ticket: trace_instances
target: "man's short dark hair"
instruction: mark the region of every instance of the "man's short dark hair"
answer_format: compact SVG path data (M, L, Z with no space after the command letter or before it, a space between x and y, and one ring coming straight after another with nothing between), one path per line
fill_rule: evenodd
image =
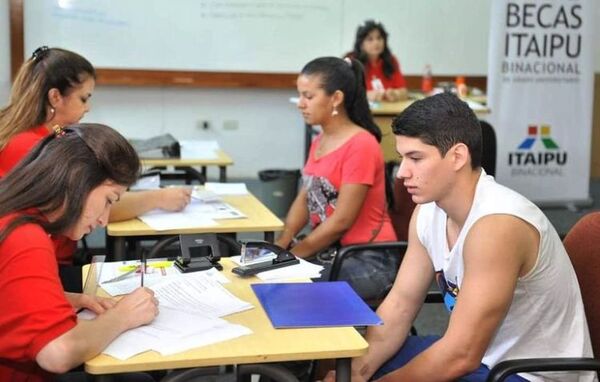
M392 121L392 129L395 135L419 138L425 144L435 146L444 157L451 147L458 143L463 143L468 147L471 158L471 167L475 169L481 167L482 153L482 135L479 121L470 107L456 96L450 93L442 93L414 102Z

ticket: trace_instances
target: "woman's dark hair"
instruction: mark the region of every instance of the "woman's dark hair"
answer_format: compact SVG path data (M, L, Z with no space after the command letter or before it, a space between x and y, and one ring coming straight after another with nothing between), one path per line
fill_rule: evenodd
M46 122L47 118L47 112L49 105L48 92L55 87L65 97L73 88L90 78L95 79L95 69L88 60L74 52L58 48L49 48L44 46L37 49L29 59L23 63L16 76L12 88L9 103L6 107L0 110L0 150L5 146L12 136Z
M311 61L305 65L301 72L302 75L313 76L319 76L322 87L327 95L332 95L335 91L340 90L344 95L344 108L348 116L354 123L368 131L379 141L381 141L381 132L379 128L373 120L369 107L366 95L363 67L359 61L349 58L343 59L335 57L321 57Z
M74 124L67 127L57 134L52 134L37 144L29 154L0 181L0 217L13 213L22 214L13 219L0 233L0 243L15 228L29 222L34 222L42 226L46 232L53 234L62 232L77 222L81 215L87 198L91 191L108 180L123 186L129 186L135 182L140 173L140 163L136 152L125 138L110 127L99 124ZM53 222L46 221L42 215L59 211L64 208L62 214Z
M367 20L357 28L356 37L352 54L352 56L360 61L364 65L366 65L368 58L366 54L362 50L362 44L370 32L374 30L378 30L382 37L384 42L384 49L380 57L383 62L383 73L386 78L391 78L395 70L393 58L388 46L388 34L382 24L372 20Z
M467 146L471 157L471 164L472 170L482 166L482 132L480 123L473 111L468 105L453 94L444 92L415 102L412 104L393 120L392 127L394 134L420 139L424 143L436 147L442 156L445 156L449 149L457 143L462 143Z

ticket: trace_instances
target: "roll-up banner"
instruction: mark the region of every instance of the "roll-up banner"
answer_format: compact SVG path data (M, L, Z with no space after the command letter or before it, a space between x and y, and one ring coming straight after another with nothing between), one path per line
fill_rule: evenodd
M488 104L491 109L489 120L495 129L498 143L496 175L498 182L516 190L534 201L543 204L583 204L589 202L589 189L594 77L593 68L593 44L595 8L597 0L544 0L540 1L494 0L492 4L490 38L489 43Z

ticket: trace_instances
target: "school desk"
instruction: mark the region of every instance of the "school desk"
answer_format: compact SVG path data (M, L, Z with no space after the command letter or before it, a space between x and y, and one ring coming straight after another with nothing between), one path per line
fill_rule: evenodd
M274 242L274 232L282 230L284 226L283 222L255 197L251 194L242 195L222 196L223 201L229 204L244 214L247 218L235 219L226 219L216 220L218 224L211 226L201 226L178 230L156 231L137 218L125 221L107 224L107 243L113 241L112 248L108 244L109 254L115 260L123 260L126 256L126 238L149 239L156 239L164 236L182 234L215 233L264 232L265 241Z
M203 177L206 179L207 169L208 166L218 166L219 170L219 182L226 182L227 176L226 174L227 166L233 165L233 159L220 148L217 152L218 156L214 159L192 159L170 158L140 158L142 165L146 167L162 167L187 168L195 166L200 166Z
M375 122L379 127L382 133L382 139L380 144L384 155L384 162L399 162L400 159L395 146L395 137L391 129L392 120L415 101L413 98L408 100L393 102L382 102L375 105L371 110ZM475 114L479 117L490 113L489 108L486 107L482 108L474 109Z
M250 285L261 281L257 277L239 278L230 272L235 265L230 259L224 258L220 261L223 266L223 274L233 282L223 285L228 290L241 299L252 304L255 308L224 317L227 321L246 326L252 330L252 334L168 356L163 356L153 351L143 353L123 361L101 354L85 363L85 372L98 376L114 373L198 367L225 365L319 359L336 359L337 381L350 381L350 368L351 358L366 354L368 344L353 327L278 329L273 328L268 317L253 292Z

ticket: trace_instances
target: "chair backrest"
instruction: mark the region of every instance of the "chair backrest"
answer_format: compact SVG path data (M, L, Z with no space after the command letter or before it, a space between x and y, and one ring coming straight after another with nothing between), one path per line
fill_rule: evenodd
M496 136L493 128L490 124L485 121L480 120L480 123L482 131L482 166L485 171L488 175L495 176L496 168L497 147Z
M598 297L598 291L600 291L600 212L592 212L581 218L571 229L566 236L563 241L577 275L590 332L592 345L595 355L600 354L600 300Z
M390 217L396 234L399 241L408 241L408 232L410 220L414 209L416 205L412 200L411 196L408 192L401 179L394 178L393 192L394 202L389 211Z

